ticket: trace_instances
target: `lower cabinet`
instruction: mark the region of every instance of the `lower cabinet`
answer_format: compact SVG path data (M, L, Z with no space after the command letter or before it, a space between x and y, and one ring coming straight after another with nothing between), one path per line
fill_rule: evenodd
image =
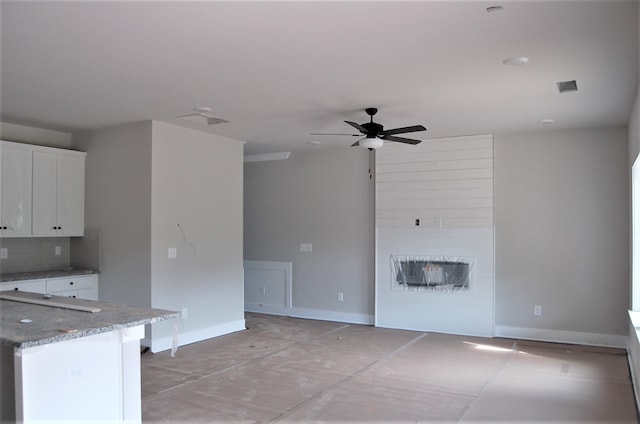
M0 283L0 291L24 291L38 293L46 293L46 281L42 279L43 280L25 280L12 282L8 282Z
M81 275L83 276L66 277L62 278L48 279L46 281L46 293L54 295L98 301L98 275Z
M70 277L65 277L37 280L28 280L0 283L0 291L25 291L37 293L49 294L89 300L99 300L98 295L98 275L94 274L82 275Z

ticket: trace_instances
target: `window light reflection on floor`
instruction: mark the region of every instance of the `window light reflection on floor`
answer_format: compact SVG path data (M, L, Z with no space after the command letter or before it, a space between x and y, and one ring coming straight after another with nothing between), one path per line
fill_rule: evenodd
M507 348L488 345L484 344L480 344L471 342L464 341L463 343L474 346L475 349L486 351L501 352L510 352L525 353L527 352L522 352L517 350L513 348Z

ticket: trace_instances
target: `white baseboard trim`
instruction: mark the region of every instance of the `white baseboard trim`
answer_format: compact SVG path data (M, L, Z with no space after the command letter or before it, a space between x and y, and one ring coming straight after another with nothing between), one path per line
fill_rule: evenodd
M495 337L499 337L539 341L585 345L594 346L626 348L628 344L628 337L623 335L616 335L596 333L591 333L544 329L502 326L495 326Z
M296 318L311 319L349 323L354 324L373 325L374 320L372 315L356 313L333 311L307 308L293 307L288 308L279 306L245 303L245 312L262 313L283 316L288 316Z
M491 338L493 337L493 333L490 328L485 331L481 328L467 328L463 330L453 329L434 329L408 325L390 325L383 323L377 323L376 326L382 328L394 329L412 331L426 333L440 333L444 334L465 336Z
M246 329L245 320L242 319L202 329L186 332L179 331L178 336L178 346L182 346L235 332L244 330ZM164 337L156 340L151 340L150 346L150 350L154 353L172 349L173 344L173 337Z
M635 371L635 367L633 353L628 347L627 349L627 356L628 364L630 372L634 395L634 397L636 404L636 408L640 408L640 395L639 391L640 387L638 383L638 376Z
M634 390L634 394L637 408L640 407L640 357L640 312L634 311L629 311L629 315L630 319L628 344L627 349L627 357L632 383Z

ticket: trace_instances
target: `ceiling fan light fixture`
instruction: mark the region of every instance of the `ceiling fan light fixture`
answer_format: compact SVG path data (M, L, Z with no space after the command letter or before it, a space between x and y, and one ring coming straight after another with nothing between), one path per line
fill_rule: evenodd
M367 149L371 149L373 150L381 148L383 146L384 142L382 139L374 137L365 137L359 141L359 146L360 146Z

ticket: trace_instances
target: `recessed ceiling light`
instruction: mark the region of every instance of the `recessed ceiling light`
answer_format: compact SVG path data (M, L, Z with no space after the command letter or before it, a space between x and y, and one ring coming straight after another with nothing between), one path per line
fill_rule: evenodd
M313 146L317 146L321 144L320 141L315 141L315 140L313 141L308 141L307 145L308 144Z
M511 66L513 67L518 66L522 66L528 63L529 59L529 58L522 56L520 57L511 57L503 60L502 63L507 66Z
M552 119L546 118L548 119L543 119L538 121L539 124L546 125L553 124L555 121Z
M486 8L486 10L489 14L490 13L501 11L503 10L503 7L499 5L495 5L497 6L491 6Z

